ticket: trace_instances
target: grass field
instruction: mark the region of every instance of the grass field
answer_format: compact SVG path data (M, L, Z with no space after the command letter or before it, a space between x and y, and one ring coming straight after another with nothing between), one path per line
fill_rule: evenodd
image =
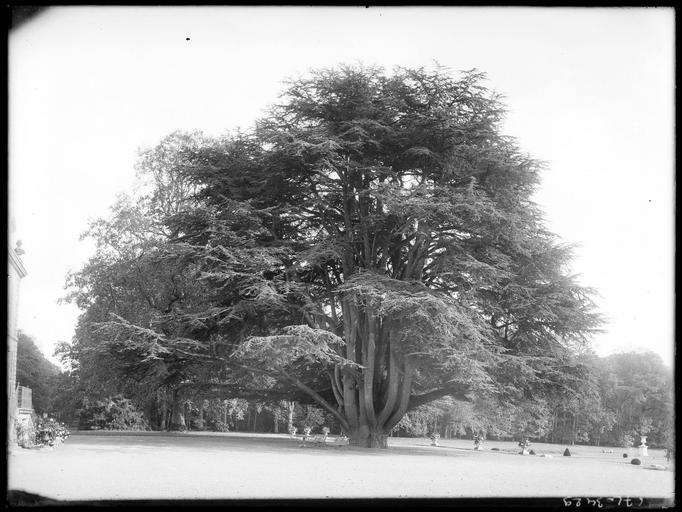
M651 450L640 466L630 464L631 457L623 458L623 449L612 448L614 453L602 453L602 447L571 446L572 457L561 456L566 446L535 443L531 446L537 454L549 454L553 457L521 456L515 443L487 441L482 451L473 451L473 442L462 440L440 440L440 447L432 447L427 439L389 438L389 449L360 449L352 447L306 446L282 434L212 433L170 433L125 434L99 433L75 433L62 445L52 450L14 450L9 456L9 488L65 500L131 499L321 498L424 497L519 497L618 496L671 498L674 492L674 473L660 450ZM667 470L651 469L650 464L669 466Z

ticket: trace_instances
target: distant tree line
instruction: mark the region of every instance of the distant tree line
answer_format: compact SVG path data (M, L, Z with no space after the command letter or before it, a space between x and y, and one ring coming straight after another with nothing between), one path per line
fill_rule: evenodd
M545 442L565 444L588 444L600 446L624 446L639 445L640 436L647 436L647 444L657 447L670 447L674 445L674 406L672 370L664 365L659 356L653 352L641 353L629 352L600 358L592 354L581 357L590 369L578 391L555 396L549 400L536 400L505 406L494 406L484 399L467 402L442 399L410 413L399 423L397 430L398 435L425 435L437 431L443 438L471 438L477 434L493 439L509 440L525 437Z
M672 372L656 354L630 352L601 357L591 354L580 356L589 371L579 391L558 395L552 400L536 400L503 407L485 400L463 401L444 398L410 411L391 432L395 436L425 436L437 431L443 438L471 438L478 434L490 439L511 440L525 436L537 441L565 444L589 444L601 446L626 446L639 443L639 436L646 435L649 446L670 448L674 443L674 405ZM160 389L154 394L141 393L141 388L92 373L85 379L71 369L63 371L44 357L30 336L20 332L18 345L17 378L19 383L32 388L34 408L39 415L45 412L75 427L132 430L165 430L170 428L174 404ZM317 430L326 425L334 433L340 433L340 426L334 417L317 406L290 400L268 401L215 395L214 390L207 393L197 392L180 401L180 414L187 430L266 432L285 432L293 426L300 431L307 426ZM57 352L64 358L68 345L63 343Z

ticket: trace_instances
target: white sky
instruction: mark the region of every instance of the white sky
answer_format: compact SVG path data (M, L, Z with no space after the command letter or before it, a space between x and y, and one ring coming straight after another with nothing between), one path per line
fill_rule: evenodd
M600 355L642 348L658 352L669 366L673 363L674 259L674 13L673 9L443 8L405 8L62 7L52 8L11 33L9 41L9 123L10 207L17 228L11 239L22 239L28 276L22 282L18 327L33 336L45 354L51 356L55 342L71 339L78 312L75 307L57 305L68 269L78 269L93 248L77 239L90 218L104 215L117 193L131 189L137 147L153 145L173 130L201 129L210 134L251 124L282 90L281 80L313 68L355 63L416 67L436 61L455 70L476 68L489 74L489 86L505 95L509 111L504 133L516 136L523 150L550 164L537 200L544 207L549 227L567 241L582 244L572 267L585 285L598 288L600 309L610 320L606 333L595 337L594 347Z

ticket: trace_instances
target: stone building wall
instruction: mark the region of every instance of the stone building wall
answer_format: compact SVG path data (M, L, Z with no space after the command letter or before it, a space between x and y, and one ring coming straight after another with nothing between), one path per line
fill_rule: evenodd
M10 443L14 442L15 437L14 422L17 411L16 382L17 342L17 320L20 283L21 279L27 275L27 273L20 258L21 252L20 243L15 250L8 246L8 292L7 303L8 311L7 354L7 371L8 378L7 389L8 411L8 431Z

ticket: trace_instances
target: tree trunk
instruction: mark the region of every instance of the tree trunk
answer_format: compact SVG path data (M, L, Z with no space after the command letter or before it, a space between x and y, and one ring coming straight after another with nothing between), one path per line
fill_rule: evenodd
M371 429L366 425L364 425L351 432L349 438L349 445L367 448L388 448L387 438L388 440L388 432L381 430Z
M288 413L287 420L287 429L290 431L293 425L293 417L295 405L296 404L292 401L288 401L290 402L287 402Z
M162 397L160 401L160 421L159 426L160 430L166 430L167 426L167 405L165 397Z
M376 314L372 306L358 307L350 295L341 298L341 307L343 314L343 336L345 343L343 356L352 363L358 363L357 368L351 364L334 368L334 372L329 372L330 383L337 406L332 405L314 391L280 368L280 373L313 398L329 413L338 420L344 433L349 436L349 445L372 448L386 448L389 435L408 411L414 373L410 356L401 352L400 347L390 340L393 334L383 323L381 316ZM442 396L450 390L441 389L429 392L419 398L428 400ZM292 424L293 404L290 403L288 423ZM412 405L418 405L422 401L418 400ZM436 422L433 429L439 429Z
M173 394L173 410L170 428L170 430L177 431L187 431L184 413L184 404L182 400L178 391L176 390Z
M552 429L551 442L555 444L556 438L556 434L558 423L558 412L555 408L553 419L553 425Z
M343 427L349 438L349 445L371 448L387 448L387 441L389 434L406 413L410 396L413 373L407 357L400 354L395 350L388 338L388 333L380 331L378 318L368 308L362 316L352 304L344 302L344 321L346 334L346 358L364 365L359 375L344 370L341 381L339 410L343 412L345 423ZM358 330L351 327L359 322L362 326L363 336L357 336Z

